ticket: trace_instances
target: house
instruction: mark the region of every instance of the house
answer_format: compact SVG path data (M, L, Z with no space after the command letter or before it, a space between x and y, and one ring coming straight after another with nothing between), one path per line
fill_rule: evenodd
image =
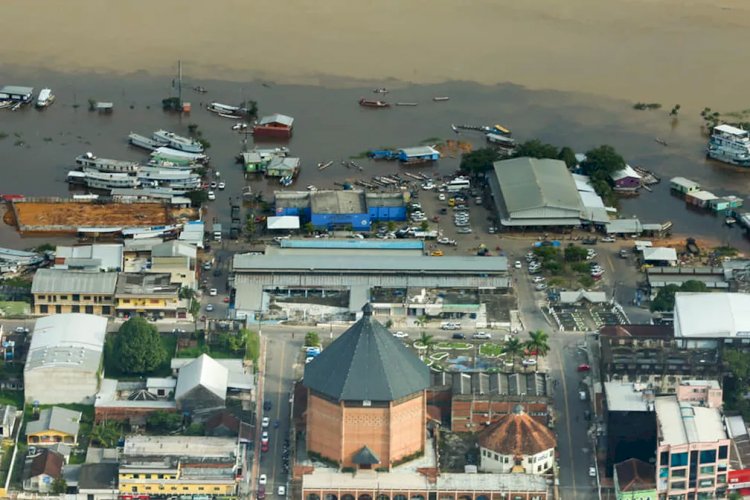
M171 377L167 378L148 378L144 381L122 381L106 378L102 379L94 406L94 417L96 422L110 420L128 422L132 425L145 425L147 418L155 412L164 412L171 413L177 411L174 399L174 391L177 381Z
M496 161L492 172L487 173L495 207L501 225L507 228L546 227L578 227L585 216L576 183L565 163L559 160L524 158Z
M33 299L33 311L35 315L78 313L93 314L107 316L114 314L114 294L118 277L116 272L101 272L97 270L38 269L34 275L31 291Z
M614 466L614 482L616 497L617 500L657 500L658 497L656 489L656 474L654 465L650 464L638 459L632 458L619 463Z
M403 148L398 151L398 160L405 163L412 163L436 161L440 159L440 152L431 146L419 146L417 147Z
M0 101L10 101L24 103L28 103L32 101L33 97L34 88L32 87L7 85L0 88Z
M172 273L120 273L118 278L114 296L115 300L115 313L118 318L127 318L139 315L152 319L183 319L187 318L188 299L180 299L179 295L180 285L172 283Z
M12 405L0 405L0 441L12 438L14 429L18 415L18 409Z
M107 324L107 319L99 316L72 313L48 316L38 319L35 324L24 370L24 384L26 401L38 401L40 405L69 403L92 404L98 389L100 370Z
M286 115L276 113L271 115L262 117L253 128L253 137L257 139L271 138L274 139L287 139L291 137L293 128L294 118Z
M710 209L716 212L722 212L743 207L743 199L733 195L728 196L718 197L709 201L708 205Z
M698 189L698 190L691 191L685 194L685 201L689 204L701 208L705 208L709 207L710 203L718 198L717 196L710 192L703 190Z
M117 500L119 491L118 484L118 464L111 462L104 462L100 463L85 463L81 465L78 481L78 494L85 497L88 500Z
M641 187L642 179L641 175L636 172L631 166L626 164L624 168L617 171L611 174L611 178L614 184L614 189L617 191L634 191Z
M29 455L25 460L23 472L23 490L43 493L47 493L51 492L54 481L62 476L62 472L64 461L63 456L58 453L51 450L42 449L33 454Z
M676 292L675 297L674 320L674 335L676 339L684 340L692 345L716 345L740 347L746 346L748 332L750 332L750 295L743 293L716 293L704 292L696 293ZM710 339L714 342L709 344L705 341Z
M694 181L687 179L683 177L675 177L670 180L670 189L684 196L689 193L696 191L700 189L700 184Z
M75 269L118 272L123 270L123 244L95 244L93 245L69 246L58 245L56 249L53 269Z
M203 354L182 367L179 371L175 392L175 400L179 408L184 412L203 412L220 408L224 408L225 404L229 374L228 369L206 354Z
M246 442L252 440L253 434L253 428L225 409L217 412L204 422L204 428L207 436L220 437L239 437L240 440Z
M554 432L547 426L535 420L526 413L521 405L516 405L511 413L503 415L495 422L479 433L480 470L484 472L503 473L520 472L530 474L545 474L553 467L555 459L556 438Z
M204 239L205 223L202 221L192 221L185 223L178 239L180 241L195 246L200 249L204 248Z
M117 482L121 499L148 496L160 491L173 496L207 496L217 498L234 498L237 492L238 483L246 466L236 438L193 436L155 436L133 435L127 437L122 450Z
M648 388L645 384L618 381L604 382L604 393L606 410L605 415L608 432L606 438L606 476L611 475L615 464L631 458L639 459L646 462L653 461L656 446L657 426L653 403L656 390Z
M298 173L301 166L301 162L300 158L292 157L282 157L274 156L268 163L266 167L266 175L270 177L279 177L294 176Z
M61 443L75 446L78 442L78 434L80 426L81 412L66 409L58 406L53 406L55 407L42 409L39 413L38 419L27 423L26 428L26 437L28 445L41 446L46 446Z
M246 173L258 173L263 171L266 163L260 153L256 151L242 152L239 158L243 165Z

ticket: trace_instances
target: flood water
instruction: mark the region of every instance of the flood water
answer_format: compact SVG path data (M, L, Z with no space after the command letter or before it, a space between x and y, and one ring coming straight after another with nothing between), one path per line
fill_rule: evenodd
M129 131L148 136L160 127L187 135L188 124L195 123L212 147L207 151L228 187L212 205L221 221L229 223L229 197L238 197L247 181L255 191L281 189L275 179L245 178L241 167L233 160L242 148L243 135L231 130L234 121L212 115L201 106L213 101L234 105L245 99L257 100L260 114L283 113L295 117L294 138L284 144L303 161L301 175L291 189L303 189L311 183L320 188L333 188L335 184L403 170L398 164L355 160L364 167L363 173L342 167L339 162L372 148L417 146L427 140L458 139L484 145L482 134L467 132L456 135L449 129L452 123L481 125L499 123L509 127L519 142L534 138L581 152L602 144L612 144L630 164L652 170L664 180L650 193L645 191L637 198L621 200L622 216L638 216L643 222L673 221L675 234L711 237L723 244L750 249L739 228L726 228L722 219L701 211L688 210L683 202L669 194L668 178L681 175L697 181L717 195L734 194L743 197L750 183L750 173L704 160L705 140L697 117L683 116L675 123L664 111L634 111L628 102L553 91L533 91L512 85L483 86L471 83L406 86L384 97L390 102L419 102L417 107L394 107L382 110L360 108L356 101L361 97L373 97L371 88L330 89L323 87L213 81L200 81L208 91L207 95L184 90L184 99L194 106L190 116L162 112L160 100L172 94L171 79L134 74L126 78L87 74L37 73L18 68L12 75L13 84L52 88L58 100L47 110L26 109L15 112L0 109L0 132L8 135L0 141L0 192L34 196L67 195L65 177L77 155L90 151L101 157L138 160L147 159L147 152L127 145ZM0 232L0 246L29 247L37 242L23 241L5 225ZM450 174L458 168L459 158L442 158L434 168L420 169L429 174ZM110 116L88 111L88 99L113 101L116 109ZM321 172L315 164L330 160L335 164ZM451 96L448 102L432 102L433 96ZM670 144L665 148L653 138L660 137Z

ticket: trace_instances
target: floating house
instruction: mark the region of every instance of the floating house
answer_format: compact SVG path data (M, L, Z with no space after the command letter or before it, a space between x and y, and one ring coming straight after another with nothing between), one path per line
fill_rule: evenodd
M250 151L241 153L240 160L244 167L245 173L258 173L262 172L266 163L260 153L256 151Z
M421 146L419 147L403 148L398 151L398 160L405 163L418 163L436 161L440 159L440 152L430 146Z
M626 167L611 174L611 178L614 184L614 189L618 191L633 191L639 188L642 182L642 177L631 166L626 164Z
M300 158L292 157L279 157L277 156L272 158L266 167L266 175L272 177L286 177L288 176L295 177L299 171L301 164Z
M708 206L712 211L719 212L739 208L743 206L743 199L733 195L729 195L731 196L719 197L709 201Z
M28 87L7 85L0 88L0 101L8 101L24 103L30 103L33 98L33 87Z
M710 192L703 190L695 190L685 194L685 199L686 203L702 208L707 208L710 202L718 198L717 196Z
M272 115L262 117L254 127L252 131L255 138L287 139L291 137L293 128L294 118L286 115L276 113Z
M695 191L700 190L700 184L694 181L687 179L683 177L675 177L670 180L670 189L680 194L685 195L688 193Z

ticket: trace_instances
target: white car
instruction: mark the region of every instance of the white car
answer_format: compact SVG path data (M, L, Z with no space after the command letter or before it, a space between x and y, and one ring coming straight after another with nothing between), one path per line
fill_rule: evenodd
M218 183L218 189L220 190L224 190L226 186L225 181L224 183L223 181Z
M616 241L614 237L607 236L600 239L601 242L606 242L606 243L610 242L614 242Z
M217 289L215 288L211 288L209 291L209 296L216 296L218 293Z
M29 333L29 329L24 327L18 326L20 327L16 327L14 331L18 334L25 334Z
M438 200L441 201L445 201L446 199L446 195L444 193L440 193L438 196Z
M532 278L532 282L535 283L541 283L545 281L545 278L542 276L535 276Z
M205 311L208 312L212 312L214 309L214 305L212 304L207 304L205 308Z
M269 443L269 435L267 431L263 431L261 437L261 442L262 444L266 444Z
M523 366L533 366L537 365L537 361L536 360L532 358L527 358L529 359L524 359L522 362Z
M208 191L208 200L210 200L212 201L216 199L216 195L215 195L214 191Z
M538 291L542 291L548 288L546 283L538 283L537 285L536 283L535 289Z
M522 268L522 264L521 261L515 261L514 266L515 269L520 269Z
M277 495L282 497L286 496L286 487L282 485L279 485L277 489Z
M393 332L393 336L397 338L406 338L409 336L408 333L402 331L398 331L394 333Z
M441 329L444 330L457 330L461 329L461 325L460 323L450 322L445 322L441 324Z
M471 336L475 339L483 339L487 340L491 339L491 334L486 332L477 332Z
M258 481L259 485L263 485L267 484L267 475L265 474L260 474L259 479Z
M589 476L593 478L596 477L596 468L592 466L590 467L589 468ZM603 239L602 241L604 241Z
M270 418L268 417L263 417L262 422L262 428L268 428L270 424Z

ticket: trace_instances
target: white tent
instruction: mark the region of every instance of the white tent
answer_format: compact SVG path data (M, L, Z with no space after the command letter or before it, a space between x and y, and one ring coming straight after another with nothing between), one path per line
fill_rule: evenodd
M272 217L268 217L267 222L267 230L284 230L299 229L300 227L299 216L274 216Z

